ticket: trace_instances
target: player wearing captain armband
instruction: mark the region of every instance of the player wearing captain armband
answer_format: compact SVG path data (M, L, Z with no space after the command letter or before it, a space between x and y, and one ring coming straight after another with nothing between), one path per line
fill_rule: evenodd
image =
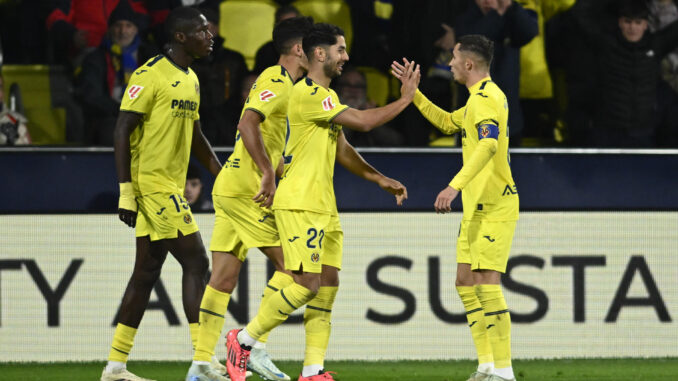
M505 272L519 210L518 192L511 174L508 147L508 108L505 95L491 79L489 73L493 52L493 43L481 35L468 35L460 38L454 49L450 64L455 80L467 86L470 94L466 106L451 113L445 111L432 104L418 89L414 98L415 105L428 120L444 133L461 133L463 166L446 188L439 193L434 206L438 213L451 212L451 202L462 191L463 215L457 242L457 268L456 287L465 308L468 321L477 352L479 364L477 371L470 376L469 381L515 381L511 363L510 337L511 319L500 285L501 274ZM402 80L406 72L404 66L394 61L392 67L394 76Z

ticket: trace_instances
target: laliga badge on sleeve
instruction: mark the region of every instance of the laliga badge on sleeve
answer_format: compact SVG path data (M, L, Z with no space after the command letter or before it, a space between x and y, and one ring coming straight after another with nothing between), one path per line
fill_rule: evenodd
M132 85L128 88L127 93L128 95L131 100L132 100L138 97L140 93L143 89L145 87L136 85Z
M329 111L333 109L335 106L332 101L331 96L329 96L323 100L322 103L323 108L325 111Z
M276 96L276 94L268 90L263 90L259 95L261 101L265 101L267 102L272 98Z

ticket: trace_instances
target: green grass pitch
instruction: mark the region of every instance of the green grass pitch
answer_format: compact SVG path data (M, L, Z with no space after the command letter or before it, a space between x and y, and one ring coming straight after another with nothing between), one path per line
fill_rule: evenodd
M517 360L513 363L518 381L618 381L651 380L678 380L678 358L670 358L656 359L569 359L547 360ZM465 381L470 373L475 369L475 363L471 361L390 361L370 362L348 361L329 361L325 363L326 369L338 372L335 379L341 381ZM43 381L97 381L105 362L74 363L0 363L0 381ZM127 366L131 371L143 377L150 378L160 381L183 381L190 362L133 362ZM282 361L277 363L280 368L296 380L300 372L301 362ZM255 375L247 381L260 381L259 377Z

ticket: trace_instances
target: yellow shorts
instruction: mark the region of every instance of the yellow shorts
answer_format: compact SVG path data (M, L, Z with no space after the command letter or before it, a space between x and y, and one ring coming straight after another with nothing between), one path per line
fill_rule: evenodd
M516 221L490 221L462 220L456 247L457 263L463 263L470 264L472 270L493 270L503 273L505 272L514 233L516 225Z
M251 199L238 197L229 197L213 195L213 199L215 211L215 223L209 250L214 251L232 253L237 256L239 260L244 261L247 255L248 249L255 247L274 247L281 246L274 216L269 210L262 208Z
M178 230L185 236L197 232L199 229L195 221L189 206L185 199L180 194L162 193L156 193L137 197L138 210L136 226L136 237L150 236L151 241L166 239L178 238Z
M315 273L321 273L322 265L328 265L341 269L343 246L343 233L338 216L298 210L276 210L275 214L284 255L285 268L292 271L296 271L302 268L304 272Z

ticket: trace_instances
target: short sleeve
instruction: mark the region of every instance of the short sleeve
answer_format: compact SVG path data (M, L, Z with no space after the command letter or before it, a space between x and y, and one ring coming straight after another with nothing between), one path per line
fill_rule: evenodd
M129 111L142 114L148 113L152 109L154 101L154 94L153 75L151 72L144 70L137 70L130 78L129 82L122 99L120 110L125 111Z
M325 89L318 87L314 87L310 94L304 97L304 103L302 109L299 111L302 113L304 120L316 122L330 122L339 114L349 108L349 106L341 104L337 95L334 91Z
M282 76L266 76L266 78L259 77L250 91L244 107L245 110L249 109L261 115L263 120L282 107L286 107L287 103L286 100L288 95L287 90L288 85Z

